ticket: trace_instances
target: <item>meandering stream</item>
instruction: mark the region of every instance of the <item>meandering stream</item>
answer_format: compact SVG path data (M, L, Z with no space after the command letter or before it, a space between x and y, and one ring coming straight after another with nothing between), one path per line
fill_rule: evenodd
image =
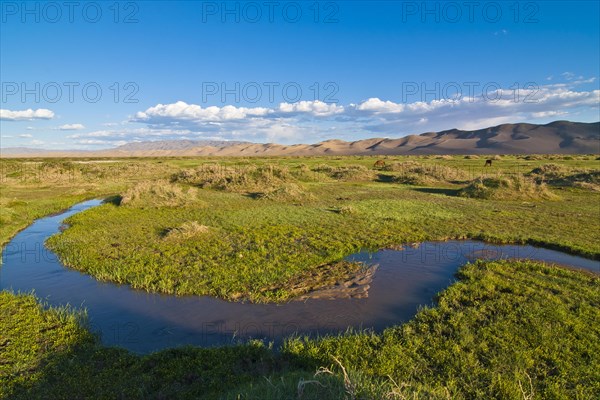
M166 348L184 345L206 346L227 344L238 339L259 338L277 342L295 332L312 335L345 331L349 327L380 330L407 320L414 316L420 306L431 304L436 293L450 285L458 268L478 255L485 254L486 258L529 258L600 272L600 262L537 247L510 245L500 246L474 241L426 242L415 248L406 245L401 251L384 250L373 253L358 253L347 259L380 265L372 281L368 299L310 300L279 305L233 303L205 296L190 296L180 297L148 293L132 289L126 285L99 282L92 277L63 266L54 254L44 247L45 240L59 231L63 219L100 204L98 199L78 204L61 214L39 219L15 236L3 250L0 271L0 289L34 293L51 305L69 305L86 308L93 330L100 333L103 344L120 346L138 353L146 353Z

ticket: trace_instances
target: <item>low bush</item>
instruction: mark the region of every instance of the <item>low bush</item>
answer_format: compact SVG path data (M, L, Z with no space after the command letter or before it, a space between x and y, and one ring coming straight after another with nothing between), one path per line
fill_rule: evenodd
M323 174L333 179L341 181L364 181L373 180L375 177L375 173L364 166L360 165L333 166L325 164L320 164L313 168L313 171Z
M192 184L204 188L209 188L231 192L258 192L289 182L297 181L290 172L288 168L274 165L267 165L240 167L236 168L232 167L226 167L215 164L205 165L195 169L181 171L172 177L172 181Z
M185 189L166 180L160 180L156 181L146 181L136 184L123 193L120 203L123 206L140 208L151 207L179 207L191 204L197 206L202 203L198 198L198 194L196 188L189 188Z
M600 170L586 170L580 169L578 170L572 169L555 164L546 164L533 169L529 175L537 182L545 182L552 185L570 187L577 187L595 191L600 191Z
M554 200L559 198L549 190L545 184L541 183L537 183L531 179L517 174L512 176L488 177L487 178L481 177L474 180L458 192L459 196L471 198L501 200Z
M398 183L414 185L426 185L444 182L451 182L460 181L468 179L468 173L463 170L442 165L432 164L427 164L412 161L393 163L385 166L384 170L401 173L395 176L391 181Z

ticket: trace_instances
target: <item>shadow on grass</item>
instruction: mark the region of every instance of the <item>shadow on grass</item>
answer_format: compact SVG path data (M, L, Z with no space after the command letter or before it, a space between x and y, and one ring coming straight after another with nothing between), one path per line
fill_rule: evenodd
M245 197L247 197L255 200L260 199L263 195L264 197L264 192L249 192L242 195Z
M122 196L120 195L113 195L104 199L103 202L104 203L108 204L112 204L119 207L122 201Z
M455 197L458 196L460 189L444 188L413 188L412 190L424 193L434 194L438 194Z
M381 173L379 173L378 175L377 173L377 178L375 180L376 182L387 183L393 183L394 181L395 176Z
M63 351L48 354L36 371L27 371L36 375L32 380L26 379L16 384L10 394L10 399L86 399L96 398L129 399L177 399L220 398L223 393L234 388L260 381L264 377L287 369L281 360L276 359L274 351L265 346L251 343L242 345L206 348L185 347L163 351L144 356L139 356L120 348L104 347L98 344L78 343Z

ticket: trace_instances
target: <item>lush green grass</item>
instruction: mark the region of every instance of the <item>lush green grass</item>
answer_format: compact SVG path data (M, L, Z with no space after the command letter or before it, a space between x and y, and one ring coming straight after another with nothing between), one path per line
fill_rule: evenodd
M600 279L596 276L550 267L536 262L507 262L472 263L459 272L460 281L441 294L437 307L423 310L409 323L386 330L382 335L354 334L315 341L296 339L289 341L283 352L305 360L307 366L335 366L331 357L336 356L341 363L374 379L382 379L391 392L395 387L407 396L416 393L421 397L449 398L523 398L522 391L533 398L598 398L600 392Z
M134 399L150 399L215 397L226 388L245 383L273 369L274 355L269 349L258 343L212 349L186 348L168 351L144 357L139 357L120 349L102 347L98 342L77 320L77 316L66 311L53 309L44 310L32 295L14 295L4 291L0 295L0 398L23 399L69 399L78 398L111 399L119 398Z
M540 185L520 174L508 175L510 168L492 170L499 178L478 178L477 182L505 182L512 183L483 189L491 196L459 197L457 193L471 193L478 183L467 186L470 176L465 159L428 159L398 163L390 160L382 172L357 164L330 165L315 161L312 165L278 164L230 166L210 165L178 172L169 180L143 182L123 192L121 204L110 203L72 217L68 221L71 228L49 240L49 246L58 253L66 264L103 280L130 284L135 288L164 293L209 295L232 300L244 299L258 302L285 301L298 294L285 289L324 264L332 263L362 248L377 249L402 243L455 238L480 238L492 241L542 244L593 257L600 257L600 224L592 222L600 220L600 193L587 189ZM412 181L414 175L430 178L434 185L429 187L400 184L407 175ZM168 233L193 225L204 227L202 233L176 236ZM592 159L587 168L595 166Z
M119 160L103 163L78 164L64 159L47 164L0 160L0 240L2 244L36 218L58 211L84 199L120 194L127 200L120 206L117 200L71 218L72 227L50 241L67 263L102 279L131 283L136 287L173 293L204 293L234 300L279 301L300 293L285 290L326 262L336 266L323 282L342 274L349 265L333 262L363 247L375 248L423 240L471 237L503 242L530 242L598 258L600 254L600 195L594 186L599 163L595 156L501 157L492 168L483 168L483 158L435 157L386 157L387 168L373 169L373 157L237 159L171 159ZM291 339L279 350L257 343L214 349L185 348L139 357L120 349L104 348L85 328L82 316L67 310L47 310L32 297L0 292L0 398L127 398L326 399L353 398L600 398L600 283L597 276L526 262L493 262L470 265L460 270L460 282L450 287L439 299L438 307L422 310L413 321L378 334L359 332L319 340ZM544 182L560 199L528 201L462 198L456 194L473 179L526 174L551 162L560 166L560 176L551 176L549 167L530 176ZM168 182L184 168L193 168L214 162L235 169L201 190L198 180ZM273 179L254 171L251 177L234 175L241 167L256 170L286 169L290 173Z
M430 398L434 399L519 398L595 399L600 395L600 280L598 276L530 262L480 262L463 267L458 276L460 281L441 294L438 307L422 309L410 323L387 329L383 334L360 332L314 340L291 338L277 353L259 343L212 349L185 348L139 357L121 350L100 347L70 314L53 310L43 311L33 297L0 293L0 397L17 399L114 398L143 399L187 398L260 399L333 399L350 398L379 399Z
M14 295L4 291L0 291L0 397L5 398L15 386L26 386L43 378L42 366L46 357L52 354L68 351L74 343L93 343L93 337L81 325L83 315L67 308L44 310L43 306L38 303L35 297L28 295Z
M46 215L59 212L83 200L113 194L124 190L133 182L171 173L173 168L154 160L147 161L125 160L108 162L88 160L69 161L65 160L44 161L40 160L12 160L0 159L0 245L5 245L15 233L29 225L36 219Z

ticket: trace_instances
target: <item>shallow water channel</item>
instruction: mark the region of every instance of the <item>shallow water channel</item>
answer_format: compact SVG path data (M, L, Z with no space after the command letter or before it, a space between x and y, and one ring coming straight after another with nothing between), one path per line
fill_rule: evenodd
M229 344L240 339L257 338L276 342L293 333L313 335L345 331L348 327L361 328L372 328L377 331L412 318L420 306L432 304L435 294L450 285L458 268L470 260L483 255L487 258L527 258L571 266L600 273L600 262L531 246L505 245L499 246L476 241L425 242L418 247L405 246L402 250L382 250L374 253L362 252L351 256L346 259L379 265L371 284L368 298L354 299L292 301L283 305L235 303L204 296L177 297L134 290L127 286L100 282L89 276L63 266L54 254L44 247L45 240L59 231L62 222L65 218L100 204L98 199L78 204L61 214L39 219L15 236L3 250L0 271L0 289L34 293L51 305L70 305L87 309L92 329L99 333L104 344L121 346L137 353L146 353L166 348L184 345L207 346Z

